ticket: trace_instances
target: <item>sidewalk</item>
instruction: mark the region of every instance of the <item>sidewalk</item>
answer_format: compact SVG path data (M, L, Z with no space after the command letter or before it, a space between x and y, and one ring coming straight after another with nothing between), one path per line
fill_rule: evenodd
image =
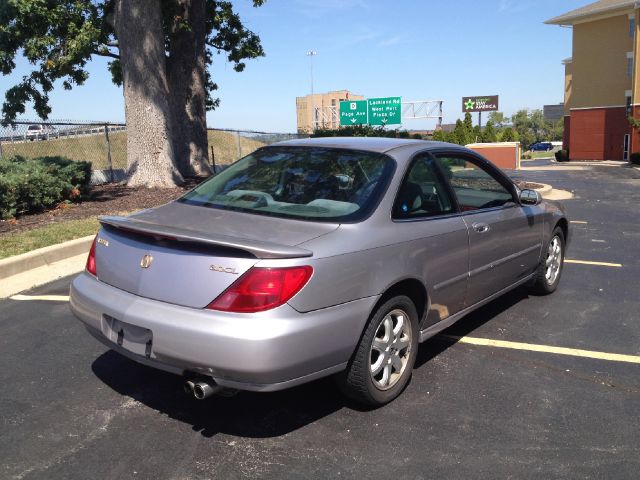
M88 255L84 253L75 256L19 273L3 279L0 282L0 298L6 298L26 290L48 283L57 279L78 273L84 269Z
M93 235L46 247L22 254L0 260L0 298L5 298L27 289L42 285L62 277L77 273L83 270L90 247L94 237Z

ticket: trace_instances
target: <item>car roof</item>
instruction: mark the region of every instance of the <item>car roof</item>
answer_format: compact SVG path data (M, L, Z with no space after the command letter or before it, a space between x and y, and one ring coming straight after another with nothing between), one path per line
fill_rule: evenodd
M381 153L385 153L397 148L410 146L417 147L414 149L432 149L445 147L449 149L454 148L462 150L467 150L462 147L444 142L438 142L413 139L403 139L379 137L323 137L319 138L312 138L298 139L279 142L273 144L270 146L297 146L312 147L339 148L361 150Z

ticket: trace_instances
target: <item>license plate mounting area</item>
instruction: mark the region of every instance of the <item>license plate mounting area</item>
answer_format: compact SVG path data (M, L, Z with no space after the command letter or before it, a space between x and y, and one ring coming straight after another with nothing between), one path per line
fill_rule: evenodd
M153 334L151 330L124 322L108 315L104 314L102 323L103 333L109 340L123 348L135 354L151 358L153 341Z

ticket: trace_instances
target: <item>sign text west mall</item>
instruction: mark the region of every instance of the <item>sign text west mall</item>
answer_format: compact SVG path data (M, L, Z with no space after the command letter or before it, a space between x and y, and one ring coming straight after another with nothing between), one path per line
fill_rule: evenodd
M401 124L401 97L386 97L382 98L371 98L367 100L345 101L340 101L340 126L371 124L369 125L386 125Z
M498 111L498 102L499 98L497 94L492 96L486 96L464 97L462 99L462 112L469 112Z

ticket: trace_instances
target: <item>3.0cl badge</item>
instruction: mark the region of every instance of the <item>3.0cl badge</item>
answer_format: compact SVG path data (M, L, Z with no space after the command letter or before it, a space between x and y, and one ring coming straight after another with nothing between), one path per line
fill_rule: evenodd
M140 262L140 267L144 268L145 269L150 267L153 261L153 257L152 256L147 254L143 256Z

